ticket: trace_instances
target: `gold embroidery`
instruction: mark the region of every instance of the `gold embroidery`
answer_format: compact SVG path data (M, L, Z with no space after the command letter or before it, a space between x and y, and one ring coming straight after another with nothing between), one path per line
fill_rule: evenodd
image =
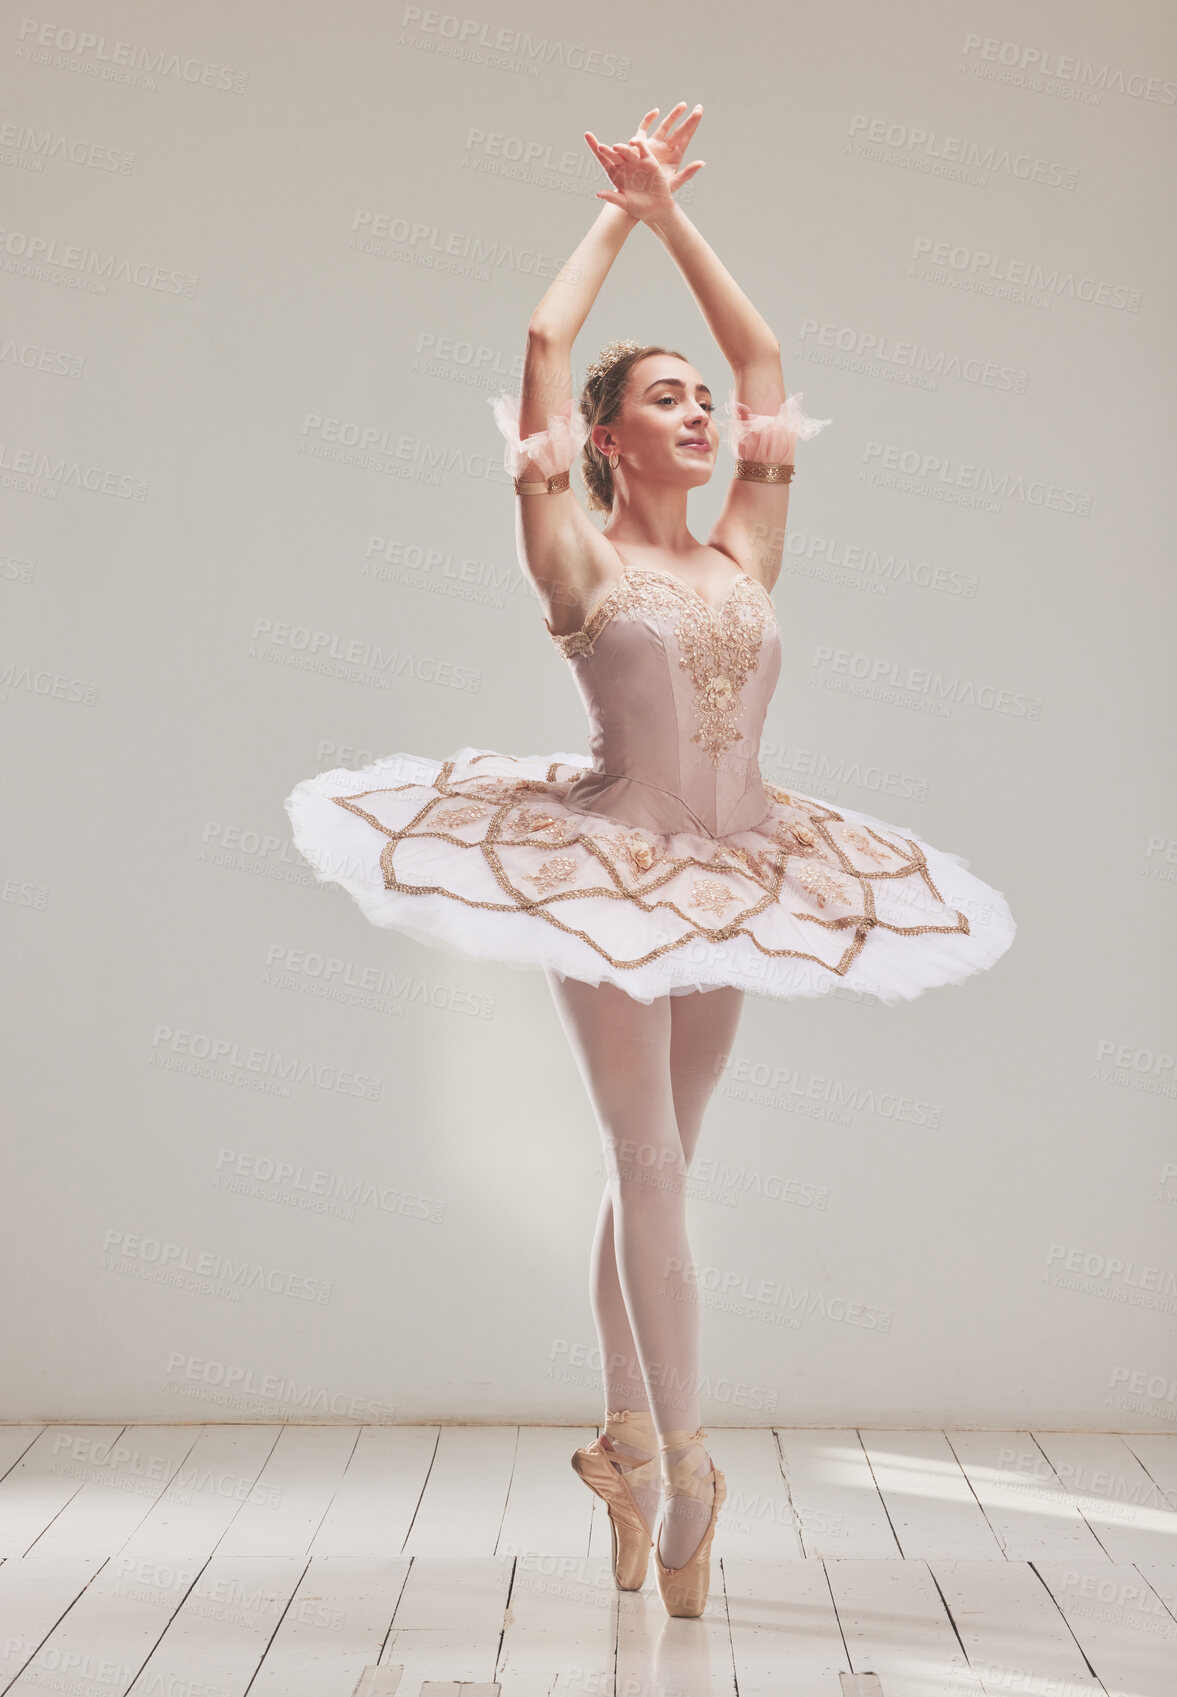
M805 861L795 875L796 880L817 902L823 908L830 898L844 903L848 902L848 895L844 885L823 867L811 861Z
M521 807L512 814L509 823L512 829L523 835L544 836L552 846L563 846L575 829L570 819L547 814L537 809Z
M729 887L714 879L701 879L694 882L690 905L714 913L721 919L724 910L736 897Z
M487 806L480 804L474 804L463 807L440 811L435 816L435 823L451 828L457 828L474 822L486 816L490 810Z
M863 854L880 864L890 857L887 852L882 852L872 844L871 839L862 831L852 827L847 827L842 834L844 838Z
M780 821L776 827L775 834L776 840L791 853L801 855L818 853L819 846L816 836L810 828L796 821Z
M693 706L699 725L689 740L702 746L717 767L726 748L740 737L741 692L749 675L758 666L764 631L774 614L768 592L747 572L734 579L722 601L715 607L670 572L626 566L621 577L594 607L581 629L564 636L549 631L565 658L592 653L596 637L609 621L677 610L679 616L675 629L680 666L687 671L696 690Z
M575 860L567 856L559 856L542 863L538 873L524 875L527 881L535 883L540 893L544 893L557 883L565 882L574 875L576 868Z
M690 738L707 752L716 767L728 746L742 737L739 722L742 689L750 673L757 668L767 615L748 592L741 594L741 583L756 584L752 578L738 579L717 616L701 601L696 608L684 609L676 630L681 663L697 689L693 706L700 725Z
M536 787L535 781L526 780L513 780L505 778L492 778L466 782L462 791L458 793L487 798L491 800L503 800L514 796L518 791Z

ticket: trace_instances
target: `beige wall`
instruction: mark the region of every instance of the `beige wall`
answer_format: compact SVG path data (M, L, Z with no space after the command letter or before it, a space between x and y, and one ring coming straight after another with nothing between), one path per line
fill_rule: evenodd
M371 926L339 891L318 886L290 844L282 798L301 776L403 750L440 758L466 744L522 753L583 748L580 702L514 561L513 502L486 396L515 380L527 314L600 205L582 130L627 137L649 104L705 103L689 212L781 337L787 381L832 428L803 448L777 602L787 655L764 746L765 776L878 815L958 854L1009 899L1021 930L995 971L902 1006L751 1000L699 1154L691 1230L703 1285L707 1422L1171 1428L1177 1419L1173 935L1177 893L1177 809L1172 780L1171 478L1174 358L1168 229L1177 66L1171 9L949 5L480 7L462 14L222 2L194 8L107 3L4 24L4 639L0 685L9 767L2 880L14 1204L5 1237L22 1300L7 1312L3 1418L591 1420L601 1409L585 1271L602 1178L596 1131L541 976L450 957ZM575 351L577 371L612 337L666 338L726 394L724 365L665 251L635 230ZM691 511L703 535L723 493L719 478Z

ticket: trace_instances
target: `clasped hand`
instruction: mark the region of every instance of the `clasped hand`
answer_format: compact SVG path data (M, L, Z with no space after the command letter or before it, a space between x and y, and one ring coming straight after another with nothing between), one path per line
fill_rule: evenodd
M613 189L599 190L595 196L617 206L634 219L647 222L664 212L673 202L673 194L705 166L703 160L681 167L682 157L703 115L699 104L674 131L671 127L685 108L686 102L679 102L649 136L645 128L659 115L657 107L645 115L630 142L610 145L599 142L592 132L584 132L585 140L608 175Z

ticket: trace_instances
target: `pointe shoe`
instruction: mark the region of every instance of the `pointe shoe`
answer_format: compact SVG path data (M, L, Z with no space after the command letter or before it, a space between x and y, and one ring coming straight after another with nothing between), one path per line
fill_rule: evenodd
M725 1477L710 1461L710 1472L701 1476L691 1468L694 1450L704 1450L705 1430L701 1427L694 1432L681 1431L669 1433L660 1442L660 1450L665 1451L690 1446L686 1455L670 1466L665 1496L684 1495L706 1502L709 1491L713 1493L710 1519L698 1546L688 1562L676 1568L668 1568L663 1564L656 1539L653 1548L658 1588L668 1614L673 1617L696 1618L703 1614L710 1588L710 1554L718 1513L726 1497Z
M579 1476L607 1505L612 1537L612 1570L618 1590L640 1591L647 1573L652 1534L643 1517L631 1489L630 1480L639 1485L652 1482L659 1474L659 1459L655 1452L648 1461L636 1464L617 1453L611 1435L606 1432L575 1452L570 1463ZM643 1411L608 1411L606 1418L617 1440L641 1451L656 1440L652 1417Z

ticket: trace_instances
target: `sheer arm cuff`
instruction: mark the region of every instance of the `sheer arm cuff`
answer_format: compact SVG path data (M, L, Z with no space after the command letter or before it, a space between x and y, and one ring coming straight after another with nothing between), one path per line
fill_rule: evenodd
M507 472L514 478L521 475L523 468L529 461L538 466L545 478L570 469L588 436L588 425L572 396L559 410L547 414L547 428L520 439L519 432L520 397L506 390L487 398L494 412L495 422L504 438L504 462Z
M796 440L809 440L833 420L811 418L801 410L801 391L791 394L774 414L756 414L744 403L736 400L733 387L727 400L725 423L728 447L736 458L789 464L793 463Z

